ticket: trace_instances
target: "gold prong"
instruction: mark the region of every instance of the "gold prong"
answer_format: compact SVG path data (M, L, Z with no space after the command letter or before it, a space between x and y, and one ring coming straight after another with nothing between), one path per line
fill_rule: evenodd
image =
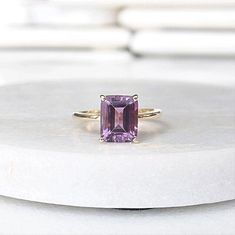
M100 142L104 142L104 140L101 136L99 140Z
M139 143L139 142L136 137L135 139L134 137L133 142L135 144Z
M104 101L106 97L104 96L106 95L100 95L101 102L102 101Z
M135 101L139 100L138 99L138 96L139 95L135 94L132 96Z

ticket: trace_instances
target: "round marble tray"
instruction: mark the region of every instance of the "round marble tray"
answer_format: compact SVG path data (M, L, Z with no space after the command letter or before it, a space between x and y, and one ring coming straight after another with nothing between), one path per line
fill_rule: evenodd
M66 205L96 207L117 208L141 208L182 206L200 204L235 199L235 88L197 83L177 82L166 82L159 80L131 81L93 81L65 80L63 81L37 82L4 86L0 88L0 194L13 197L36 201ZM134 144L99 143L99 121L82 121L72 118L72 112L80 109L95 108L99 107L99 94L134 94L139 93L140 107L158 107L163 109L162 119L156 120L152 119L140 121L138 143Z

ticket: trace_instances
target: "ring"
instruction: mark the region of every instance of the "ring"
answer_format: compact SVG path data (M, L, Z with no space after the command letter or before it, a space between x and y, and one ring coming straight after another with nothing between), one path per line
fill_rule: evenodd
M161 109L147 108L138 109L138 95L135 94L131 96L125 95L100 95L101 103L101 110L92 110L80 111L73 113L74 116L80 118L92 119L96 119L100 118L100 142L131 142L135 141L138 133L138 118L159 117L161 113Z

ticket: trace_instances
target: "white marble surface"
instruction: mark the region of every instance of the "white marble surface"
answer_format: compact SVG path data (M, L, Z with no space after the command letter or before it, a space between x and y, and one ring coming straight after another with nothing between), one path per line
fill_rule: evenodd
M203 61L180 61L162 60L152 62L155 70L154 76L144 80L146 73L136 65L143 73L136 77L129 70L135 62L106 62L101 64L111 73L98 73L90 72L96 65L88 63L87 67L77 62L71 63L59 63L52 60L49 68L48 62L37 64L32 58L31 62L13 63L1 61L0 77L3 83L0 89L1 113L0 154L0 194L37 201L69 205L104 207L122 207L134 208L179 206L215 202L234 198L234 124L234 61L215 60L207 64ZM107 92L124 93L139 93L142 106L152 106L156 103L165 111L161 121L152 121L142 122L140 129L139 144L126 144L120 145L98 143L98 122L80 122L71 118L71 113L76 109L99 106L98 94ZM182 71L186 79L187 70L197 71L191 81L186 82L178 78ZM115 70L116 72L108 83L103 78L111 75ZM226 80L220 80L220 71L222 72ZM175 67L181 70L169 73ZM127 82L124 75L131 75ZM24 81L28 84L14 84ZM127 73L118 74L118 70ZM132 81L137 81L133 86ZM39 82L40 77L44 78Z
M141 235L145 234L152 235L158 234L165 235L212 235L231 235L235 233L235 227L234 223L235 217L235 201L199 206L179 208L140 210L133 211L127 210L81 208L60 206L43 204L11 199L4 197L0 197L0 234L9 235L29 235L33 234L38 235L72 235L76 234L87 235L108 235L113 234L117 235L132 234Z
M0 3L1 7L0 8L0 27L5 26L3 25L18 24L22 24L26 22L27 22L28 18L25 7L24 7L20 1L5 1Z
M198 31L191 33L186 32L188 31L163 31L147 30L139 31L134 35L130 44L130 48L133 53L140 55L148 56L159 55L178 55L185 56L183 55L200 56L235 56L235 35L232 31L230 32L222 32L224 33L209 31Z
M1 81L5 80L8 84L14 81L18 83L33 80L41 80L48 79L47 76L55 76L49 73L54 71L55 65L57 69L64 68L68 66L72 69L76 68L75 63L79 63L76 69L80 69L85 71L78 71L76 75L80 77L85 79L92 74L97 75L95 71L94 67L99 65L99 62L101 62L100 67L103 70L104 67L115 66L119 68L126 65L131 62L133 58L129 52L122 50L107 50L81 51L66 50L64 51L48 51L42 50L36 52L32 50L22 52L22 50L4 50L0 51ZM65 74L59 72L56 77L59 79L63 79ZM17 73L22 73L23 79L21 79L10 72ZM25 70L24 68L24 64L30 64L29 68ZM17 66L17 71L9 69L10 67L14 67ZM37 73L32 74L27 72L31 69ZM90 65L91 68L92 66L92 70L85 69ZM44 71L41 71L38 67L42 66ZM75 76L75 72L71 72L70 77L73 73ZM109 68L105 70L110 72ZM60 62L63 66L59 66ZM51 70L48 69L50 66ZM102 72L105 74L105 71ZM91 73L89 76L89 72ZM46 73L45 75L44 70Z
M76 26L81 27L85 26L89 27L96 26L114 25L116 22L116 11L109 9L102 8L96 7L81 7L67 6L67 7L54 4L50 2L39 2L32 4L26 8L28 15L30 11L30 17L28 17L28 22L24 23L39 25L50 26L61 26L59 27L67 26L71 27Z
M195 9L191 8L187 9L183 8L170 8L166 9L158 8L146 8L140 7L138 8L127 8L121 11L118 16L118 22L122 25L133 30L146 29L217 29L215 30L224 29L235 29L235 9L217 9L213 8Z
M74 28L69 28L65 29L61 28L39 27L7 27L1 28L0 48L53 48L72 48L95 49L119 49L126 48L128 45L130 37L130 32L125 29L113 26L111 27L98 27L84 28L82 27L78 29Z
M108 0L110 1L102 0L53 0L51 1L57 3L61 4L65 3L68 4L73 4L79 6L89 5L96 6L114 7L117 8L125 6L147 6L151 7L155 6L160 7L177 7L181 6L186 7L186 6L193 7L224 7L231 7L235 5L235 1L233 0Z
M0 3L0 26L7 25L15 26L32 25L36 26L43 25L48 27L59 26L68 26L72 27L77 26L89 26L87 27L96 26L103 26L117 23L116 22L116 14L115 10L105 8L96 6L83 6L75 7L77 6L55 4L50 1L28 1L15 0L11 1L5 1Z

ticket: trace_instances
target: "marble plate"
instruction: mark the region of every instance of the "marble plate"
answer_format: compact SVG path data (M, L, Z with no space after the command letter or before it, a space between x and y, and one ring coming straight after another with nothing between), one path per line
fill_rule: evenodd
M235 199L235 88L226 86L205 84L195 82L152 80L121 81L113 80L106 81L101 79L82 81L78 79L73 80L47 81L0 86L0 194L7 196L35 201L66 205L92 207L119 208L137 208L170 207L202 204ZM99 121L79 120L71 117L73 112L80 109L99 108L99 94L134 94L139 93L140 107L155 107L163 109L163 114L160 120L151 119L140 121L138 143L134 144L99 143Z

